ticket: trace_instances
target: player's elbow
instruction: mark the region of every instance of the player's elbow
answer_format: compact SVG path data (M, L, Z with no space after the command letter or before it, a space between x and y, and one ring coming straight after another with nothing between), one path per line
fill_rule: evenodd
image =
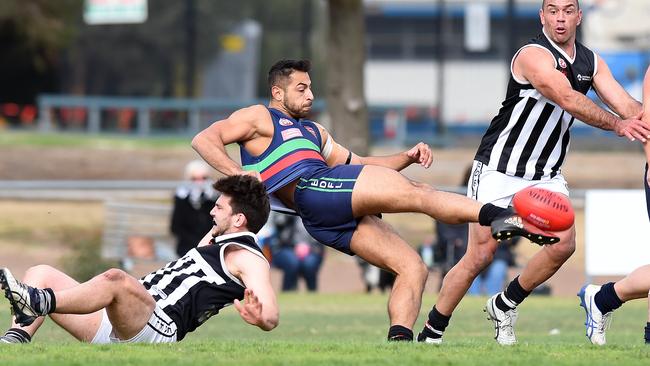
M200 152L203 147L205 143L206 138L204 135L204 131L198 133L198 134L194 136L191 142L191 146L195 151Z
M279 324L279 317L278 313L276 313L269 316L265 317L263 326L259 327L263 330L266 331L270 331L277 327Z

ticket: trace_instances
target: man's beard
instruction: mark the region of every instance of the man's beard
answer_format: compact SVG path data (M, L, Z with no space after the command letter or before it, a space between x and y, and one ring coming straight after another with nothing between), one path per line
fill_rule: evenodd
M285 99L283 102L285 108L291 115L293 117L297 119L306 117L308 114L308 112L303 112L301 108L295 108L289 104Z

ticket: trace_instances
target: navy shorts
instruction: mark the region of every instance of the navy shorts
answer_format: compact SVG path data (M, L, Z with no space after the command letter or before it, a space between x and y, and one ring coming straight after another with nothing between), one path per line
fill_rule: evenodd
M362 165L340 165L335 167L322 167L304 173L299 180L294 195L296 210L300 216L305 227L312 237L323 244L350 255L354 254L350 248L351 239L359 221L353 217L351 204L352 190L363 167Z
M646 163L645 166L645 173L643 176L643 184L645 187L645 202L646 208L648 211L648 220L650 220L650 186L648 186L648 163Z

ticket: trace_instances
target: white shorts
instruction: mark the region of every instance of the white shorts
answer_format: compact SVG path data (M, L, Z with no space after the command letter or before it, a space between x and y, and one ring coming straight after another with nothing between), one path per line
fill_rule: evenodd
M115 334L105 309L102 312L102 321L98 330L91 343L96 344L119 343L167 343L176 342L177 336L177 328L172 319L157 306L152 314L145 327L135 336L127 340L120 340Z
M568 185L563 176L559 174L550 179L544 180L531 180L507 175L492 169L483 163L478 161L474 161L472 167L472 171L468 182L467 197L472 198L482 203L491 203L502 208L506 208L511 205L512 199L515 193L530 186L534 186L563 194L569 197Z

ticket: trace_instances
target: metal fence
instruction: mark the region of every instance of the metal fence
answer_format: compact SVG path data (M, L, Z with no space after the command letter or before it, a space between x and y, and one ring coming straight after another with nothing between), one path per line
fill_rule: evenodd
M124 261L139 255L133 253L135 249L130 245L136 245L138 240L152 245L150 259L167 261L175 258L174 245L175 239L170 235L169 225L171 214L171 205L167 204L145 203L126 201L106 201L104 205L105 211L105 218L102 242L102 258L118 259ZM128 263L123 263L128 268Z

